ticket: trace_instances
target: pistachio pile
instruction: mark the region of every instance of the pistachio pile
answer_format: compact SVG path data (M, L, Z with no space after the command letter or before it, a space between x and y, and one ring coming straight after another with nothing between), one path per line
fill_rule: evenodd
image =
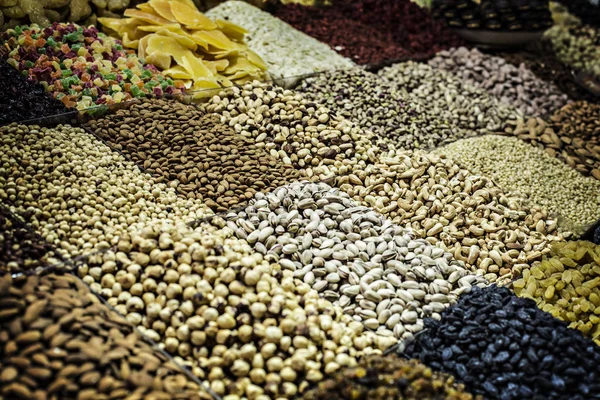
M62 262L62 258L54 248L37 234L20 219L15 215L11 213L7 207L0 205L0 276L4 273L31 272L39 271L48 266L57 265Z
M592 177L584 177L558 159L550 157L547 153L517 138L489 135L482 137L462 140L437 150L436 153L445 155L474 173L485 175L493 179L508 193L526 197L529 203L543 207L551 213L560 215L577 224L588 224L596 221L600 216L600 182Z
M221 4L207 12L206 16L212 19L224 19L241 26L247 30L246 42L249 48L256 52L268 64L268 72L276 78L289 77L313 73L319 71L355 66L352 61L341 56L327 45L297 30L290 25L260 9L242 1L231 0Z
M600 246L584 241L558 243L552 246L552 252L546 256L542 262L532 266L531 270L524 271L523 277L513 284L515 293L522 297L532 298L537 304L539 308L568 323L570 328L577 329L600 345Z
M363 325L344 313L341 308L322 298L309 284L295 282L292 272L277 264L271 264L259 253L255 253L247 243L234 237L232 231L219 216L193 229L186 225L152 224L133 234L123 234L114 250L91 256L78 269L79 276L145 334L187 366L217 394L229 399L263 399L292 398L303 393L310 384L319 382L342 367L354 367L362 354L379 353L395 342L394 338L377 336L370 332L363 332Z
M563 239L556 233L557 221L540 208L524 206L519 198L509 196L491 180L483 176L473 174L448 159L419 151L390 152L388 157L382 157L378 163L367 166L355 164L350 160L338 163L320 174L327 175L336 170L335 185L362 204L371 207L394 222L411 230L417 238L423 238L453 254L454 258L464 262L470 270L482 274L490 281L518 276L521 270L528 267L528 262L541 259L551 241Z
M292 271L294 278L312 287L324 297L343 308L344 313L380 335L402 339L410 338L424 327L422 321L425 317L440 318L440 312L457 301L459 295L474 286L484 286L488 283L481 277L470 274L452 255L422 239L414 239L409 232L372 210L353 201L347 194L324 183L298 182L279 188L268 194L258 193L243 210L227 214L228 224L238 237L245 240L269 261L279 263L282 268Z
M600 46L598 43L599 31L592 27L584 25L576 26L566 26L556 25L544 33L544 38L551 43L553 49L559 59L565 64L576 70L589 72L596 76L600 76Z
M307 177L323 180L332 176L315 176L313 169L319 165L332 165L337 161L352 159L359 164L375 160L377 156L377 149L371 145L372 134L353 126L350 122L325 107L306 98L300 93L272 85L254 81L243 86L224 89L209 102L201 105L201 110L206 113L219 115L223 124L233 127L237 134L255 140L257 148L265 149L274 158L303 171Z
M122 316L103 305L84 283L74 276L51 274L43 277L31 276L25 279L14 280L8 275L0 278L0 375L0 397L7 399L73 399L90 400L126 398L131 399L165 399L208 400L213 399L175 363L145 341L140 335Z
M430 111L426 103L410 101L404 97L399 89L377 75L360 68L355 68L326 72L303 80L296 90L315 103L322 104L362 129L373 132L379 145L384 149L390 144L399 149L432 148L452 137L451 127L440 120L436 114Z
M416 360L407 361L394 355L384 356L373 355L365 358L355 368L346 368L339 371L331 378L320 382L316 388L305 393L304 400L448 400L463 400L480 399L480 396L473 396L465 390L464 385L456 384L453 376L433 371Z
M519 138L543 150L552 157L557 157L579 172L586 176L592 176L600 181L600 121L598 117L600 113L600 105L588 103L584 100L566 105L556 112L547 122L541 119L532 118L525 121L519 121L516 126L506 128L505 133Z
M518 68L502 58L482 53L475 48L470 50L464 47L460 47L440 52L427 63L436 68L451 72L473 86L480 88L499 99L501 103L515 107L524 115L535 117L548 116L568 102L568 97L564 94L552 83L541 80L522 63Z
M485 90L474 86L451 73L437 69L429 65L410 61L403 63L395 64L379 71L378 75L388 80L402 91L406 100L422 104L445 124L452 129L452 139L456 140L461 138L498 131L503 129L509 121L522 119L522 114L512 106L502 104Z
M220 117L214 114L203 115L197 107L163 99L146 99L134 103L103 118L90 121L87 125L95 134L108 142L110 146L123 152L139 165L154 176L156 182L165 183L187 198L200 200L215 212L222 212L253 197L257 191L267 191L298 179L300 175L296 168L271 155L267 149L258 146L254 140L237 134L232 127L220 123Z
M195 199L184 200L178 197L174 190L163 184L156 183L150 175L142 172L137 166L82 129L65 125L49 128L11 124L0 129L0 201L8 204L29 223L50 243L72 255L77 255L95 248L105 248L110 246L120 233L136 228L136 224L156 219L167 220L194 219L202 217L211 211Z

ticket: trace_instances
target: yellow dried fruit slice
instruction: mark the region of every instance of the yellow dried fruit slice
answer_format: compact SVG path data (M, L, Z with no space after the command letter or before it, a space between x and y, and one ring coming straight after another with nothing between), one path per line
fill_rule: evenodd
M148 3L155 11L160 16L165 19L173 22L177 22L177 20L171 11L170 0L150 0Z
M193 51L197 50L197 45L194 40L191 39L191 35L188 34L182 30L176 32L172 30L167 29L163 29L156 32L156 34L165 36L169 36L173 38L183 46Z
M241 41L248 32L242 27L233 23L218 18L215 22L221 31L227 36L232 39Z
M113 18L101 17L97 19L104 27L109 29L115 32L120 36L122 36L124 32L130 30L129 27L134 28L138 26L139 22L134 18L123 18L125 19L117 18Z
M150 4L146 3L141 3L136 6L136 8L144 12L152 14L159 15Z
M190 80L192 79L191 75L181 66L178 65L168 69L163 70L163 74L171 77L175 79Z
M214 79L204 78L200 78L196 80L195 79L192 86L192 90L200 90L213 89L217 89L221 88L221 85Z
M139 25L138 30L146 32L156 32L160 30L165 29L171 30L177 32L181 30L182 29L180 24L176 23L171 23L173 24L161 25Z
M130 39L128 33L125 33L122 38L122 42L125 47L133 49L137 49L139 45L139 39Z
M170 0L170 8L172 13L178 22L186 26L187 28L192 29L213 30L217 28L217 25L210 19L198 11L198 10L191 0Z
M150 36L144 36L143 38L139 40L138 49L138 57L146 59L144 58L147 56L148 52L147 50L149 42Z
M171 23L171 22L157 15L145 12L140 10L134 9L127 9L123 14L127 17L135 18L150 24L161 25L167 25Z
M267 66L259 55L250 49L249 48L245 50L246 54L247 57L250 62L259 67L263 71L267 70Z
M216 30L211 31L199 31L194 33L193 35L202 39L206 41L210 45L218 49L227 50L240 49L245 47L230 40L223 32Z
M160 69L165 70L170 68L171 64L171 56L164 52L158 51L147 55L145 61L149 63L154 65Z

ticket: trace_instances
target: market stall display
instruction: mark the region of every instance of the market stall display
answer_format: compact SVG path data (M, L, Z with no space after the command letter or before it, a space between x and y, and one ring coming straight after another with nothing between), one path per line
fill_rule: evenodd
M599 83L594 80L599 31L554 2L550 6L555 26L545 33L537 28L550 23L546 3L520 0L476 1L485 15L471 12L469 0L454 0L446 11L471 23L494 25L484 35L534 35L542 40L510 53L466 43L431 13L429 1L349 0L314 1L296 0L59 0L0 0L0 16L17 12L0 33L0 157L0 399L13 400L201 399L205 400L360 399L589 400L600 397L600 202Z

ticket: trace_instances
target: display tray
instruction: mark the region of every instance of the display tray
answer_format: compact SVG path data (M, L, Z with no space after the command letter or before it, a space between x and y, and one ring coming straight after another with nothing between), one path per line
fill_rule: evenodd
M512 48L525 45L525 44L539 40L545 31L525 32L509 32L486 30L456 29L455 32L464 39L477 44L482 47L493 48Z

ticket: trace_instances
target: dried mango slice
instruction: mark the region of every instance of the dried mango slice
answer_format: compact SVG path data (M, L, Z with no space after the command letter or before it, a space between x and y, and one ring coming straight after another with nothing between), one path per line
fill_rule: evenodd
M179 65L183 67L191 75L193 80L213 76L209 69L188 49L184 47L173 38L171 37L155 35L151 35L148 41L148 46L146 50L149 54L159 51L165 52L171 55Z
M135 7L144 12L155 15L159 15L150 4L146 3L140 3Z
M165 70L170 68L171 64L171 56L164 52L160 52L158 51L147 55L145 60L149 63L154 65L160 69Z
M139 40L138 49L138 57L146 59L144 58L147 56L148 52L147 50L148 48L150 36L144 36L143 38Z
M198 11L198 10L191 0L170 0L170 8L172 13L178 22L190 29L212 30L217 29L217 25L210 19Z
M170 23L172 24L162 25L142 25L137 28L141 31L148 32L156 32L160 30L165 29L171 30L176 32L180 30L181 30L181 25L177 23Z
M245 51L248 59L251 63L259 67L263 71L267 70L268 67L259 55L252 50L248 48Z
M151 24L162 25L166 25L171 23L171 22L157 15L145 12L140 10L134 9L128 9L123 13L127 17L132 17Z
M218 18L215 22L221 31L227 36L232 39L241 41L245 38L243 37L249 32L242 27L233 23Z
M149 0L149 4L155 11L160 16L165 19L173 22L177 22L177 20L173 14L171 10L170 1L168 0Z
M228 60L224 60L212 61L202 60L202 61L212 73L216 76L219 72L223 71L229 66L229 62Z
M122 42L125 47L133 49L137 49L139 45L139 39L131 39L128 34L129 33L125 33L122 38Z
M191 75L181 66L178 65L171 68L165 69L163 72L163 74L171 77L175 79L179 79L190 80L192 79Z
M223 72L227 75L234 75L240 71L244 71L250 73L250 72L259 71L260 69L245 58L241 57L238 57L230 61L230 66Z
M210 31L199 31L194 33L193 36L200 38L206 41L210 45L218 49L229 50L238 49L243 46L230 40L223 32L216 30Z
M201 79L194 80L192 87L193 90L218 89L222 87L221 86L216 79L215 79L199 78Z
M119 18L111 18L101 17L97 19L103 26L117 33L121 36L124 32L129 30L129 27L134 28L139 25L138 21L134 18L127 18L123 19Z
M173 38L183 46L193 51L197 50L197 45L194 40L191 39L191 35L188 34L181 29L179 33L168 29L163 29L156 32L156 34L165 36L169 36Z

